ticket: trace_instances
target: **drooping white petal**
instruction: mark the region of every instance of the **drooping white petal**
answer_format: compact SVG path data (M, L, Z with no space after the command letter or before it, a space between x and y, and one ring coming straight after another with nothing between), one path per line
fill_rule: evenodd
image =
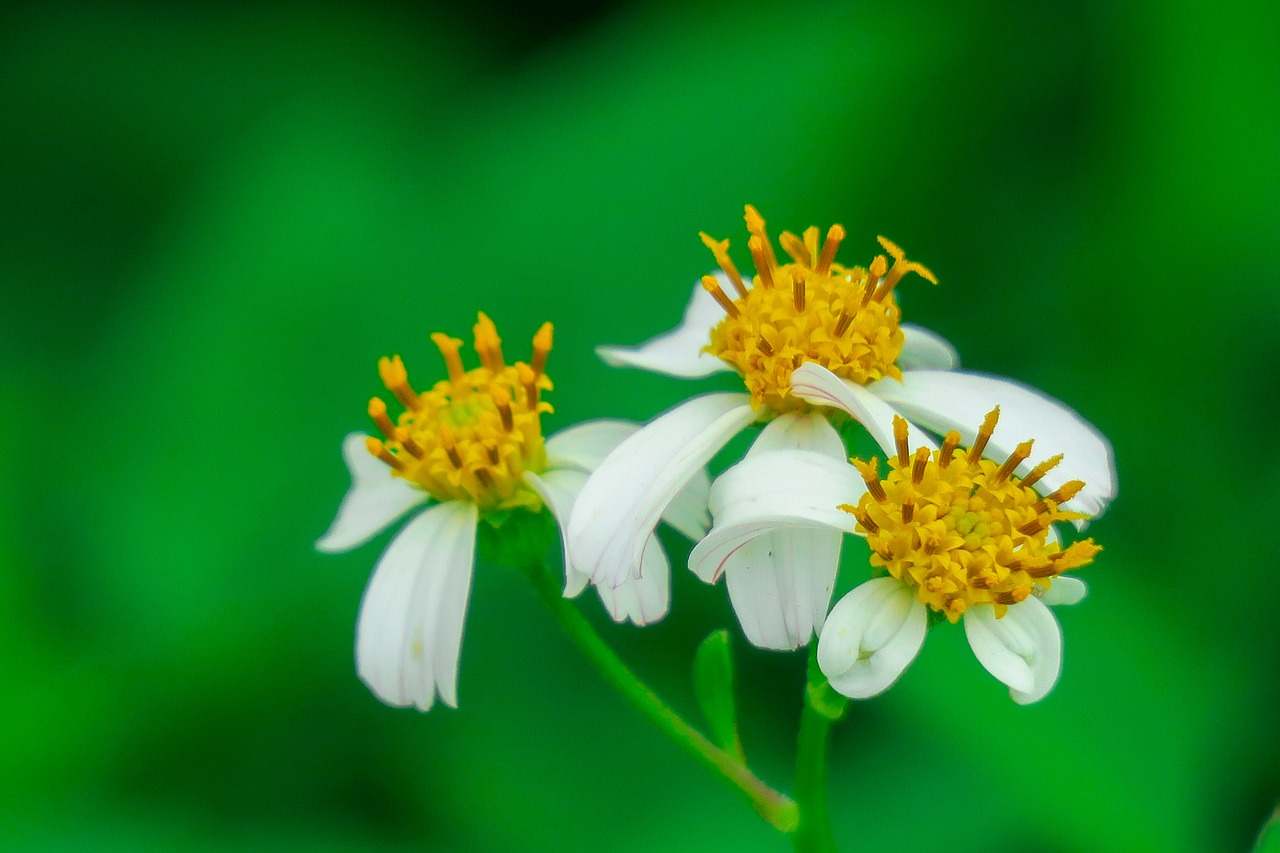
M838 433L823 414L814 412L802 414L788 413L779 416L764 427L748 451L747 456L780 449L801 449L820 453L844 461L847 455L844 445Z
M548 468L568 468L588 473L592 473L617 446L640 429L641 425L628 421L613 419L599 419L582 423L561 431L548 439L546 445ZM688 538L695 541L704 536L710 524L710 516L707 506L711 480L705 471L699 470L688 485L678 493L662 516L663 520Z
M893 430L893 418L897 411L863 386L842 379L823 366L807 361L793 372L790 381L793 394L813 404L837 408L849 414L865 427L885 453L892 457L897 453ZM938 445L921 430L917 429L909 433L910 448L914 450L922 445L936 451Z
M665 509L715 453L735 434L756 418L746 394L714 393L692 398L648 424L617 447L588 479L576 502L569 526L569 550L578 568L590 574L594 581L616 586L641 570L640 560L643 547Z
M842 534L839 530L787 527L766 530L740 546L725 562L726 583L735 612L749 641L759 647L780 650L792 650L807 643L814 633L821 630L836 578Z
M644 552L642 577L628 579L615 590L607 585L597 585L597 591L610 615L619 622L629 619L640 626L662 618L669 608L670 592L670 572L668 559L656 537L651 535ZM564 596L574 597L581 593L590 580L589 576L576 568L568 548L567 526L575 501L589 476L584 472L566 469L551 469L539 475L527 471L523 478L541 497L550 509L560 528L566 579Z
M1061 631L1058 622L1041 600L1033 596L1023 601L1009 606L1004 616L998 620L991 605L975 605L962 618L969 643L980 663L995 677L1009 686L1012 698L1021 705L1041 700L1056 683L1061 667Z
M641 573L639 577L629 578L616 588L605 584L597 584L596 589L606 609L615 621L621 622L629 620L639 626L656 622L665 616L669 608L671 580L670 567L666 554L656 536L650 535L643 552Z
M382 701L395 706L414 706L424 711L430 708L437 693L445 703L457 707L457 667L473 567L478 510L474 504L452 500L427 509L406 525L381 556L364 594L357 629L356 655L358 675Z
M1062 575L1054 578L1049 589L1045 590L1037 585L1037 596L1043 604L1050 606L1060 606L1077 604L1087 595L1087 585L1081 580L1072 576Z
M716 525L691 554L690 567L709 583L726 572L730 598L748 639L759 647L790 650L807 643L825 616L837 572L842 531L851 528L852 518L836 509L838 504L858 499L863 483L852 475L840 437L821 414L788 414L778 417L763 429L741 463L716 481L711 501ZM815 508L819 515L817 523L806 515Z
M900 327L904 335L904 346L897 359L897 363L902 370L921 369L954 370L959 366L959 357L955 348L945 339L931 331L919 326L903 323Z
M867 581L846 594L832 609L821 632L817 652L819 667L834 689L846 696L856 699L870 698L882 692L892 685L916 656L923 643L927 627L927 608L915 599L912 589L890 576Z
M689 560L690 569L706 582L713 583L727 567L735 552L756 537L773 530L792 528L853 532L857 520L837 507L846 503L856 504L866 490L865 483L848 463L817 452L802 450L775 450L751 455L719 477L712 486L711 505L715 524L706 537L695 546Z
M550 510L559 527L562 545L563 563L566 574L564 596L571 598L580 594L589 581L589 576L575 567L568 548L567 526L577 497L588 478L587 474L581 471L569 469L551 469L540 475L530 472L524 473L524 480L539 495Z
M629 421L614 419L598 419L581 423L560 431L548 438L545 445L548 468L568 468L590 473L624 440L639 430L640 425Z
M686 378L697 378L734 369L723 361L701 350L710 343L710 330L724 318L724 310L698 281L678 327L635 347L605 346L597 347L597 353L608 365L616 367L633 367L652 372ZM732 286L727 276L720 270L715 274L724 292L733 293Z
M662 514L661 519L691 541L697 541L705 536L711 524L711 518L708 506L711 481L706 469L700 467L695 473L693 477L675 496Z
M409 485L403 479L393 476L389 467L367 451L364 434L352 433L344 437L342 454L353 482L343 498L336 515L328 530L316 543L317 550L328 553L336 553L352 549L366 542L413 507L430 499L425 492Z
M1000 420L987 448L990 458L1007 457L1021 441L1035 438L1034 453L1017 471L1023 476L1038 462L1061 452L1065 459L1042 479L1036 489L1047 493L1076 478L1085 482L1085 487L1065 508L1099 516L1117 493L1112 447L1099 431L1064 404L1012 380L980 374L954 371L912 371L905 373L902 382L886 378L867 387L901 412L909 419L942 434L955 428L966 443L972 441L987 412L999 404Z

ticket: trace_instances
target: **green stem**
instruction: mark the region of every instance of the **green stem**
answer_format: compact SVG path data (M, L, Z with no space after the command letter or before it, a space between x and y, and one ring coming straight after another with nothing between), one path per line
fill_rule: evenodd
M827 791L827 748L832 724L843 716L848 700L833 691L816 667L816 659L811 657L809 673L799 731L794 792L800 819L792 838L794 849L799 853L835 853L836 849L830 826Z
M609 682L664 734L745 795L758 814L779 831L789 833L795 830L798 820L797 805L791 799L771 788L735 757L717 747L699 731L688 723L637 677L605 642L571 602L562 597L558 584L540 567L529 573L538 591L554 617L571 639Z

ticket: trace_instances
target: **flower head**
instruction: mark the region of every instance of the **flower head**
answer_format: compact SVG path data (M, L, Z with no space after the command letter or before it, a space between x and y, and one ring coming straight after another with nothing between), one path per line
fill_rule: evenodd
M1051 457L1020 478L1014 473L1031 454L1032 441L1024 441L1001 463L983 457L1000 415L993 409L984 420L970 449L961 452L959 432L948 433L941 447L922 446L910 452L906 420L895 420L898 454L889 460L890 473L881 479L875 462L854 462L867 487L857 504L841 507L857 518L857 531L867 536L873 566L889 574L858 586L834 606L823 627L818 648L818 664L836 690L852 698L867 698L888 689L915 656L923 642L930 610L953 623L963 621L974 654L988 671L1009 686L1016 702L1034 702L1046 695L1058 678L1061 659L1061 631L1044 603L1075 603L1085 594L1083 584L1064 573L1091 563L1100 549L1090 538L1062 548L1052 523L1079 520L1084 514L1063 508L1085 485L1075 480L1042 495L1033 490L1061 460Z
M807 228L802 238L785 231L779 239L791 262L779 264L762 217L748 204L746 220L751 237L748 242L757 272L749 289L728 255L729 241L716 241L703 232L702 238L733 285L735 296L727 295L715 275L703 276L702 285L725 311L725 317L710 330L710 342L704 349L742 374L754 407L779 412L810 409L809 403L791 394L791 373L804 362L819 364L840 378L862 385L886 377L903 378L897 363L905 342L894 290L905 274L914 272L936 285L936 279L926 267L907 260L903 251L883 236L878 241L894 260L891 267L884 254L876 257L867 268L841 266L834 259L846 233L841 225L832 225L820 247L817 227Z
M536 332L530 361L506 365L494 323L481 312L474 331L480 366L466 371L460 355L461 341L441 334L431 336L444 358L448 377L422 393L414 389L399 355L380 360L379 371L385 386L404 409L393 421L383 398L373 397L367 410L381 437L349 434L342 451L353 481L329 530L316 543L320 551L339 552L358 547L413 508L435 502L405 525L381 556L362 599L355 652L359 676L387 704L429 709L437 696L456 707L458 663L480 520L498 528L548 508L564 527L590 470L638 428L630 423L608 420L585 422L544 440L540 416L553 411L541 396L553 386L544 372L554 333L548 322ZM660 545L649 537L643 575L617 587L597 588L613 619L646 623L665 615L669 598L669 566ZM706 476L689 478L685 499L674 503L664 517L694 539L706 533ZM566 595L577 595L589 579L566 559ZM541 560L547 543L535 541L520 559Z
M482 366L465 371L460 354L461 341L436 332L431 337L443 356L449 375L423 394L413 390L399 355L379 360L381 380L405 409L396 422L390 420L385 402L376 396L370 400L368 413L384 437L366 439L367 450L390 467L392 474L421 489L438 501L460 500L473 503L482 511L523 507L537 510L541 505L539 495L523 480L525 471L539 473L547 466L540 416L553 410L540 394L553 386L543 369L552 346L553 326L545 322L534 337L531 363L505 364L497 331L490 318L481 312L474 330L475 348Z
M1031 454L1032 440L1019 444L1000 465L982 456L1000 415L997 407L988 414L971 448L958 454L959 432L948 433L940 450L923 446L909 454L907 421L897 417L894 423L900 451L889 460L890 473L881 481L876 460L854 461L868 488L857 505L841 507L855 516L871 550L871 564L914 589L919 601L954 623L975 605L990 605L999 619L1011 605L1025 601L1036 589L1049 590L1056 576L1090 563L1099 549L1090 538L1063 549L1050 533L1052 522L1086 519L1086 515L1061 508L1084 487L1083 481L1071 480L1043 497L1031 488L1061 461L1060 455L1044 461L1021 479L1013 473Z

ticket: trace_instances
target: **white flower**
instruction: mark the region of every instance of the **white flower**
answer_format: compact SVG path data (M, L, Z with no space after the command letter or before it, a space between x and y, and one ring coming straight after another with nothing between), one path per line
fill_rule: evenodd
M805 644L823 626L836 578L843 532L854 532L855 520L837 507L855 498L865 487L853 467L848 464L841 438L824 418L788 413L767 424L742 461L716 479L709 497L714 526L692 551L688 565L704 582L715 583L723 574L734 609L749 641L763 648L789 650Z
M384 382L406 409L397 424L390 421L384 401L374 397L368 410L384 439L351 434L343 441L343 455L353 481L329 530L315 544L323 552L342 552L357 547L412 510L420 510L394 538L380 558L364 594L357 629L356 658L359 677L385 703L428 710L437 696L456 708L458 661L473 569L478 525L486 517L540 511L545 503L563 528L589 472L638 427L622 421L604 420L583 423L543 440L539 415L551 410L540 394L551 387L542 370L551 345L551 326L546 323L535 338L532 364L505 365L496 331L483 313L474 333L483 367L464 372L459 354L460 341L434 334L451 376L423 394L413 390L398 356L379 363ZM612 618L644 624L663 617L669 605L670 572L663 549L650 534L645 551L643 575L618 586L596 587ZM706 533L708 478L694 472L681 499L672 502L664 518L694 540ZM584 588L588 577L566 560L566 595L576 595Z
M821 631L816 660L834 689L851 698L869 698L887 689L914 659L924 640L930 612L951 622L963 622L967 638L981 665L1009 687L1014 700L1023 704L1040 701L1056 683L1061 667L1061 631L1047 604L1075 604L1086 594L1084 583L1063 573L1091 563L1099 549L1090 538L1063 548L1051 523L1079 520L1079 514L1062 508L1085 484L1073 480L1041 496L1032 486L1047 490L1048 475L1060 461L1055 457L1034 467L1024 478L1012 473L1031 455L1031 441L1020 443L1000 465L982 456L991 448L999 411L992 411L984 421L972 448L959 454L960 434L950 432L940 449L929 442L909 453L906 421L895 421L896 455L890 459L890 473L881 481L877 463L857 463L866 486L845 510L857 519L857 532L868 537L872 565L889 574L858 585L834 606Z
M1047 476L1047 487L1082 478L1089 485L1075 497L1075 507L1088 516L1098 516L1116 493L1110 445L1098 431L1063 404L1010 380L957 370L957 353L945 340L924 329L902 323L893 290L908 271L933 281L932 274L887 240L880 240L893 262L880 255L866 268L836 265L834 258L845 231L834 225L820 247L817 229L811 228L801 237L784 233L780 241L793 262L779 265L759 214L748 205L746 218L757 275L749 280L739 274L728 255L728 244L703 236L722 269L696 286L680 326L635 348L600 347L605 362L685 378L737 371L750 393L717 392L696 396L662 415L620 445L587 481L567 534L576 565L601 584L621 584L641 567L645 542L667 503L734 435L750 424L789 413L798 420L822 421L835 409L855 417L888 453L893 449L892 420L898 414L939 433L955 429L972 442L977 416L998 404L1012 433L1041 435L1049 453L1066 453L1069 461ZM809 425L790 446L821 453L829 434ZM767 555L743 575L758 579L772 565L777 585L787 587L786 571ZM773 640L804 643L802 619ZM716 489L722 505L736 503L728 485ZM991 449L1008 453L1001 437Z

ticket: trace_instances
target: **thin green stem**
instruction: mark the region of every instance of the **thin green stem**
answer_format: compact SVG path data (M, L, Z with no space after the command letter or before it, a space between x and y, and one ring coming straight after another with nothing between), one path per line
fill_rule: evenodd
M788 833L795 830L798 820L797 805L791 799L771 788L732 755L722 750L687 722L636 676L598 634L572 603L562 597L557 583L540 567L530 573L538 592L557 621L570 638L613 686L664 734L745 795L755 810L769 823L781 832Z
M841 718L847 705L847 699L832 690L816 666L816 659L811 658L799 731L794 792L799 814L798 826L792 835L793 846L797 853L835 853L836 849L830 826L827 790L827 750L832 724Z

